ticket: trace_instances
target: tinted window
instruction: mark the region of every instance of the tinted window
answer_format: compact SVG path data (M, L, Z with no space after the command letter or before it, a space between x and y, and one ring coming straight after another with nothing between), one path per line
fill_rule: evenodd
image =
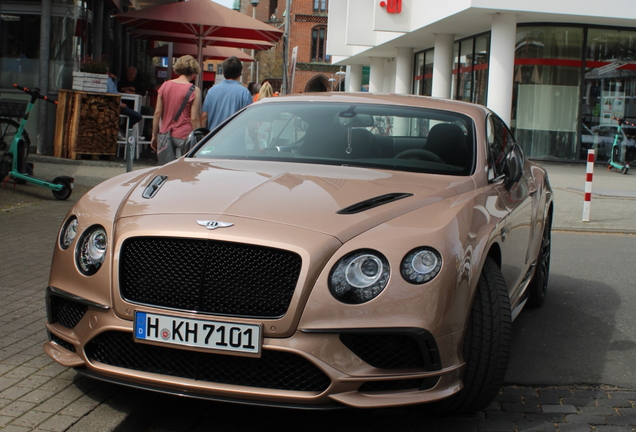
M238 158L358 166L445 174L468 175L472 172L474 149L474 124L469 117L452 112L384 105L337 103L281 101L250 106L205 142L194 156L200 158Z
M488 119L488 141L492 166L493 166L494 173L493 177L497 177L504 174L503 167L507 156L510 152L515 142L513 135L503 121L495 115L490 115Z

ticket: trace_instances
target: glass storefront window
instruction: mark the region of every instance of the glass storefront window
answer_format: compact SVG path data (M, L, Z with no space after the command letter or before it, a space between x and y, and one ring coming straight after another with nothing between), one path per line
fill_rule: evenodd
M596 149L596 160L605 161L609 159L617 124L616 118L624 118L631 122L636 121L636 31L591 28L588 32L588 43L586 49L586 63L584 87L581 108L581 144L579 159L587 159L587 149Z
M582 52L583 48L583 29L574 27L549 27L519 27L517 33L514 82L513 87L513 108L511 125L518 141L528 156L536 158L561 159L576 159L579 146L577 142L578 119Z
M490 35L481 35L475 37L456 42L454 48L454 60L452 81L451 98L464 101L477 103L485 105L487 97L488 65L489 57Z
M431 96L432 92L432 84L433 62L434 50L432 49L416 54L415 59L415 70L414 89L413 94L420 95Z

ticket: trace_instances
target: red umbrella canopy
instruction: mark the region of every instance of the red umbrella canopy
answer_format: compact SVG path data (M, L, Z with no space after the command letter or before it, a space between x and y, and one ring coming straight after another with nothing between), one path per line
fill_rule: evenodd
M214 37L225 38L233 38L274 42L279 40L283 33L281 30L209 0L191 0L180 2L170 3L142 9L117 14L113 16L129 28L137 30L152 30L190 35L196 38Z
M220 47L205 47L202 52L203 58L206 59L223 60L231 56L235 56L244 62L255 62L254 58L247 54L236 48ZM185 55L197 56L197 47L191 44L175 43L173 46L173 56L178 57ZM159 56L164 57L168 55L168 45L162 45L147 51L146 53L152 56Z
M264 41L214 37L201 38L202 47L215 46L251 49L260 50L267 50L273 47L273 43ZM168 42L173 42L198 45L199 41L197 37L179 33L173 33L160 31L144 30L138 30L132 32L133 37L140 39Z

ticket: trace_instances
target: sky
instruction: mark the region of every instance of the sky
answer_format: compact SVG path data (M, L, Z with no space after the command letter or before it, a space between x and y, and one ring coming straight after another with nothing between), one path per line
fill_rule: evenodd
M213 1L231 9L233 5L234 1L235 0L211 0Z

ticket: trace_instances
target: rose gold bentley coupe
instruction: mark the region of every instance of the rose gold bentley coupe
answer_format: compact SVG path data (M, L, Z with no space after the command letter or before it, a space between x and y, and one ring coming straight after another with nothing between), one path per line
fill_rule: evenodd
M83 196L68 213L57 238L46 296L48 341L43 350L58 363L100 380L186 396L264 405L319 408L345 406L363 408L424 404L438 412L469 412L483 409L493 400L504 380L511 343L511 322L524 306L541 307L548 285L553 197L546 171L527 160L504 122L484 106L425 97L359 93L319 93L267 99L247 107L207 134L195 130L189 141L193 148L183 157L166 165L135 171L107 180Z

